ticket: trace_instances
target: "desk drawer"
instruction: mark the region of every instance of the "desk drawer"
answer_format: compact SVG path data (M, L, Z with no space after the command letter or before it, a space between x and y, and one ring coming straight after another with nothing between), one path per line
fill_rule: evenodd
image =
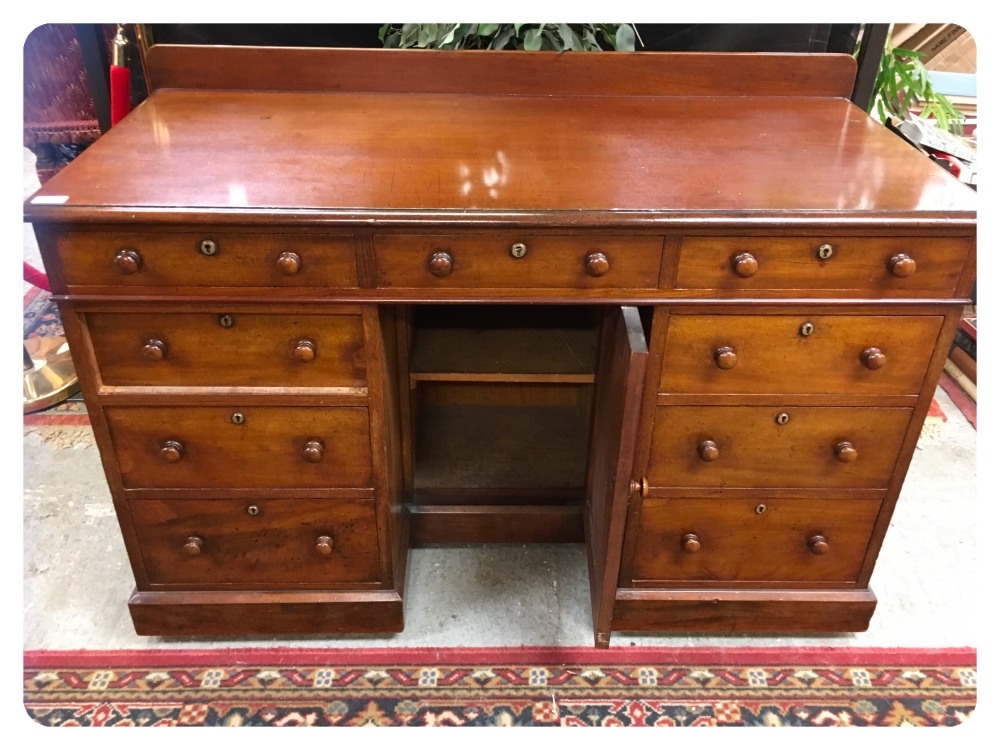
M105 413L125 488L340 488L369 489L373 487L368 410L362 407L251 407L236 405L229 407L107 407Z
M197 233L139 232L74 232L57 234L56 243L67 285L115 286L119 288L160 286L167 287L307 287L352 288L358 286L354 247L351 237L292 234L259 234L207 231Z
M751 394L818 394L831 393L911 395L918 394L944 318L937 316L880 316L812 315L807 312L799 315L671 315L668 326L666 350L658 390L667 393Z
M682 242L675 285L677 289L762 290L859 290L872 293L933 293L934 297L954 294L971 247L971 240L951 238L831 237L813 236L809 237L686 237Z
M330 588L339 583L377 582L379 578L378 551L374 502L370 500L261 499L249 500L214 499L210 500L133 500L129 505L147 575L151 584L233 584L247 586L287 586L323 584Z
M904 408L670 406L656 408L647 480L651 488L686 487L749 488L887 488L913 410Z
M361 313L336 315L254 314L215 312L86 313L86 320L104 385L129 386L250 387L365 387L366 373L363 327Z
M377 285L382 288L578 288L582 289L621 288L654 289L658 286L663 237L618 238L614 237L561 236L527 237L511 234L471 236L406 236L388 235L376 237Z
M634 586L647 586L669 581L855 582L882 502L878 499L833 498L817 499L732 499L646 498L643 504L633 572Z

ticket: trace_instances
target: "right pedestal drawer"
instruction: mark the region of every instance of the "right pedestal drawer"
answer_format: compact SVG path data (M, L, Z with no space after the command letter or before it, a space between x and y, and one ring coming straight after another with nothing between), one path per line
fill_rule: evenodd
M645 498L632 577L634 586L655 586L657 582L740 582L765 581L774 586L781 583L828 582L856 582L882 499L839 497L835 495L821 499L671 498Z
M669 320L658 391L666 393L731 394L814 394L917 395L926 372L930 355L941 328L943 316L814 315L807 312L794 315L734 315L672 314Z
M895 408L728 406L671 406L656 408L647 477L651 493L660 488L842 488L887 489L913 409Z

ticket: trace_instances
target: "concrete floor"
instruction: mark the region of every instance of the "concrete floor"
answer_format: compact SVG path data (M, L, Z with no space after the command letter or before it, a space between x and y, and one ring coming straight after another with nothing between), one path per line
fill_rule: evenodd
M381 637L365 636L207 639L140 637L134 633L126 604L133 582L91 429L79 427L24 427L24 649L104 649L282 645L308 647L422 646L593 645L586 560L583 545L500 545L418 549L411 552L407 585L404 634ZM975 607L976 569L976 432L939 387L936 395L948 418L938 431L922 436L871 582L879 601L868 632L822 636L657 637L614 632L611 645L804 645L910 647L976 646L977 614ZM25 149L25 198L37 187L32 155ZM25 260L41 266L30 227L25 227Z

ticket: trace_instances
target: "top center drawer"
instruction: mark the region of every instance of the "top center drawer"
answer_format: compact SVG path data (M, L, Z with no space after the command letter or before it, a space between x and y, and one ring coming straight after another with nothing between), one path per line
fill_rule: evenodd
M488 235L433 235L421 236L387 235L376 236L377 286L381 288L507 288L654 289L658 287L663 238L658 236L630 237L555 235L526 236L511 234Z
M266 234L231 232L220 233L207 230L203 232L114 232L80 231L58 233L55 239L66 283L70 285L132 287L166 286L189 287L300 287L357 288L358 282L352 237L299 234Z

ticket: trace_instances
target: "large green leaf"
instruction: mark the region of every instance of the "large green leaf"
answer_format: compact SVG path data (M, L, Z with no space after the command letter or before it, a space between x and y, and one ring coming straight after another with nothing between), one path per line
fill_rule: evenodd
M559 24L557 31L559 37L562 43L562 48L566 50L572 50L583 51L583 43L578 34L567 24Z
M507 26L498 33L490 45L490 49L499 50L504 49L510 40L514 38L515 31L513 27Z
M478 24L478 35L488 37L492 35L496 32L499 27L499 24Z
M401 30L400 47L410 47L417 43L420 28L420 24L403 24Z
M616 33L614 46L617 51L635 51L635 33L630 24L620 24Z
M523 42L525 50L537 51L541 49L543 41L541 28L531 29L525 33Z
M420 24L418 34L417 47L421 48L425 48L431 45L438 37L438 24Z

